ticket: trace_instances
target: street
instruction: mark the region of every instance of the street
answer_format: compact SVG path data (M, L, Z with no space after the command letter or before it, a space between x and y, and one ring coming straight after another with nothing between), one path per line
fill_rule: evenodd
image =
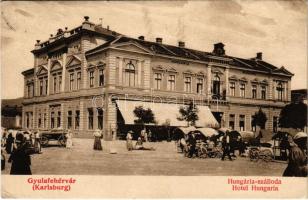
M31 156L32 165L31 166L32 174L81 175L154 175L187 176L205 175L210 176L281 176L287 165L281 162L271 162L267 163L262 161L252 162L247 157L238 157L233 161L226 160L222 161L216 158L208 158L204 159L194 158L195 159L185 158L182 153L177 153L176 147L174 142L161 142L145 143L144 147L154 147L156 151L147 151L135 150L130 152L126 150L126 141L121 141L103 142L104 151L93 151L93 144L94 140L90 139L73 138L73 149L68 149L53 145L42 149L43 154L35 154ZM9 174L10 170L10 163L7 163L8 155L6 155L6 167L2 174ZM110 154L109 148L115 149L117 154Z

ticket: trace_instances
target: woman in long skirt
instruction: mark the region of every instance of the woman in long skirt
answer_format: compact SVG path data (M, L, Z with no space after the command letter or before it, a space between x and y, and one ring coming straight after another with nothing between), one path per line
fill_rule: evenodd
M127 134L126 138L127 142L127 150L129 151L133 150L132 135L133 132L131 131L130 130Z
M72 134L71 130L68 130L68 133L66 135L66 148L72 148L73 144L72 139Z
M94 150L103 150L102 145L101 143L102 135L101 131L98 129L94 132Z

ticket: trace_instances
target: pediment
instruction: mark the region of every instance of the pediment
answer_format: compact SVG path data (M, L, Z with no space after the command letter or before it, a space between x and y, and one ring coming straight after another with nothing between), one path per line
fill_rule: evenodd
M204 77L205 75L206 74L202 71L200 71L195 75Z
M146 48L140 45L133 42L126 42L128 43L123 43L115 45L114 44L114 48L122 50L134 52L146 54L152 54L152 52Z
M247 82L247 79L244 77L243 77L239 79L239 81L246 82Z
M229 77L230 80L238 80L238 77L235 75L231 75L233 76Z
M258 78L253 78L255 79L251 80L251 82L258 83L259 82Z
M156 66L152 68L153 70L158 71L165 71L163 67L159 65L160 66Z
M171 67L172 68L170 68L166 71L170 72L177 73L177 70Z
M222 74L224 73L220 70L216 68L213 68L212 71L213 74Z
M66 67L70 67L74 66L81 65L81 60L78 56L74 55L72 55L68 60L67 65L66 63Z
M60 61L56 60L54 61L52 61L50 71L52 71L61 70L62 68L62 63Z
M183 72L183 74L187 74L191 75L195 74L191 71L189 70L187 70Z
M48 73L47 67L45 65L41 65L38 67L37 76L42 75L44 75Z

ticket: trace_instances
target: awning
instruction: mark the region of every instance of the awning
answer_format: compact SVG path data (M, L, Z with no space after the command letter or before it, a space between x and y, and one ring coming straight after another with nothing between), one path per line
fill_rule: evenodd
M177 119L180 115L179 110L182 105L180 104L162 103L146 102L138 101L120 100L116 100L116 103L123 117L126 124L135 124L136 117L133 112L136 107L141 106L145 109L149 108L153 111L155 120L157 123L157 125L163 125L168 121L170 124L170 126L187 127L187 121L181 121ZM197 105L198 110L198 114L199 120L196 121L196 127L213 127L218 125L218 123L208 107L209 106L201 106Z
M198 128L197 130L201 132L204 136L209 137L214 136L212 135L217 135L218 137L219 133L219 132L212 128Z

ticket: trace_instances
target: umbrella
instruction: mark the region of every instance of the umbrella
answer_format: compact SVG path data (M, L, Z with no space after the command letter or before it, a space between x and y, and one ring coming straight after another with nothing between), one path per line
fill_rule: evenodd
M213 136L214 135L219 135L218 131L214 130L216 129L210 128L198 128L197 131L201 132L204 136L209 137Z
M240 134L242 138L254 138L254 133L250 131L240 131Z
M307 133L303 132L298 132L294 137L293 139L306 138L307 138Z

